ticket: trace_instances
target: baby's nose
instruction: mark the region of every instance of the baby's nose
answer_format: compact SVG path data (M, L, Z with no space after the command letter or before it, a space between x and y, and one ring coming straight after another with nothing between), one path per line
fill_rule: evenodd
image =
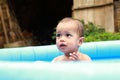
M65 41L65 37L63 35L60 39L61 42Z

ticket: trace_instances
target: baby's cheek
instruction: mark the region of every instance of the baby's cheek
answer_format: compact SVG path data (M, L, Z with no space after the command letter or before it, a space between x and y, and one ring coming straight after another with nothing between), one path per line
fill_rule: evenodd
M66 50L69 50L67 51L71 53L75 51L75 48L71 46Z

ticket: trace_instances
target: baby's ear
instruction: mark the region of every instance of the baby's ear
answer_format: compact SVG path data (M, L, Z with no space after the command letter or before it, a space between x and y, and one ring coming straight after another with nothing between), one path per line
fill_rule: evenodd
M83 43L84 39L84 37L80 37L79 40L79 46Z

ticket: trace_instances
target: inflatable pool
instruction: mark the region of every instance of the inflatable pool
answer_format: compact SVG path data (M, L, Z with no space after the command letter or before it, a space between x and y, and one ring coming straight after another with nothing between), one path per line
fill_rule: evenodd
M109 41L93 42L89 42L82 44L82 46L78 49L82 52L89 55L92 59L94 61L88 62L62 62L52 63L51 61L54 57L64 54L58 50L56 46L56 45L37 46L22 47L16 48L8 48L0 49L0 80L120 80L120 40L116 40L114 41Z

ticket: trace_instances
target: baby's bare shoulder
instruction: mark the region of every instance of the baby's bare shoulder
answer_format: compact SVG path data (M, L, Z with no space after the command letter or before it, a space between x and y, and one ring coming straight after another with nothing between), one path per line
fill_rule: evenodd
M88 55L81 53L82 59L83 60L91 61L91 59Z
M57 57L56 57L52 60L53 62L60 61L64 59L64 56L59 56Z

